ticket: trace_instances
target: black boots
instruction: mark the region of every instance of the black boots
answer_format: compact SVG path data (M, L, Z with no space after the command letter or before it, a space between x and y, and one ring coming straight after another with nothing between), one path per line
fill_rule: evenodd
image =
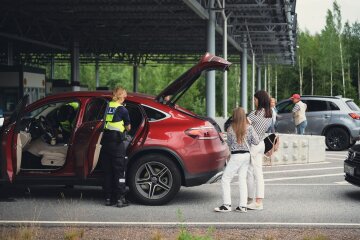
M121 196L117 201L116 207L119 207L120 208L129 206L129 202L125 199L125 196Z
M105 201L105 206L111 206L112 205L111 198L106 198Z

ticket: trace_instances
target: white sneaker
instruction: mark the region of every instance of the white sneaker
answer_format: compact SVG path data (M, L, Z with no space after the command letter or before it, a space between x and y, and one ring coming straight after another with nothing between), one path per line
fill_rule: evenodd
M243 213L246 213L247 212L247 208L245 207L236 207L235 211Z
M214 208L214 211L219 212L229 212L233 209L231 209L231 205L222 205L222 206Z
M247 207L248 209L253 210L263 210L263 203L251 202L253 203L250 203Z

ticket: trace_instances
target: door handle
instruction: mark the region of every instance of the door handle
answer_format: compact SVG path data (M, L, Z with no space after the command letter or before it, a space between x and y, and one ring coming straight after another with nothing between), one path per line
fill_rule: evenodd
M325 118L330 118L332 116L330 115L324 115Z

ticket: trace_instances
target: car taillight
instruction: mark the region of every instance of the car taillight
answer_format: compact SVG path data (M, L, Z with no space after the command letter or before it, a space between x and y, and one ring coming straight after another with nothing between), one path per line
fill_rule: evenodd
M199 127L187 129L185 132L187 135L193 138L203 140L208 140L215 139L219 137L219 134L214 127L206 126L202 127Z
M349 114L353 119L360 120L360 115L355 113L349 113Z

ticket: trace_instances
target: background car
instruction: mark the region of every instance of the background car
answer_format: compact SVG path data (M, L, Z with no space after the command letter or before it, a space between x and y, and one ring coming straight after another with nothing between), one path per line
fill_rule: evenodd
M144 204L157 205L166 203L172 199L179 190L180 186L193 186L202 184L221 171L230 154L227 145L220 134L220 129L212 119L199 116L175 104L179 98L199 77L204 70L226 70L231 64L223 59L207 53L197 64L172 83L157 96L129 93L125 103L130 115L132 128L129 133L131 140L127 149L128 163L127 180L132 196L138 201ZM68 184L101 185L103 172L101 168L100 153L105 111L112 96L110 92L71 92L48 96L26 107L26 97L20 102L1 130L1 181L5 182L33 184ZM63 119L60 113L64 105L74 105L78 106L70 121L72 129L69 139L64 137L58 126ZM170 100L164 101L165 96L170 96Z
M325 136L326 146L331 150L337 151L346 149L354 145L356 141L360 139L360 108L354 103L352 99L343 98L339 96L332 97L324 96L301 96L301 101L307 104L306 116L308 123L304 134L313 135L321 135ZM284 133L295 133L295 126L292 114L291 112L294 106L294 105L290 99L286 99L279 102L276 106L278 113L276 128L277 132Z
M347 158L344 163L344 166L345 180L354 185L359 186L360 186L360 145L358 144L356 145L355 145L349 149Z

